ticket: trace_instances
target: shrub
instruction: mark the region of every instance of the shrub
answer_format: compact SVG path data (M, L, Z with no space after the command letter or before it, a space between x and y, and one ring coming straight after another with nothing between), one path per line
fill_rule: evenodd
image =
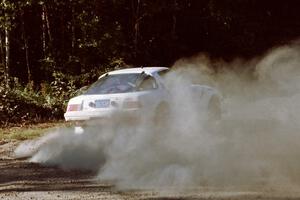
M67 75L61 72L56 71L52 73L52 81L48 82L44 82L36 86L33 82L28 82L26 86L22 86L17 78L13 78L9 80L9 85L4 84L4 80L0 81L0 126L3 126L28 123L33 123L52 120L62 119L68 100L83 90L78 88L89 85L97 79L99 75L109 70L109 68L101 68L97 69L92 69L91 71L75 76ZM119 62L111 64L117 66Z

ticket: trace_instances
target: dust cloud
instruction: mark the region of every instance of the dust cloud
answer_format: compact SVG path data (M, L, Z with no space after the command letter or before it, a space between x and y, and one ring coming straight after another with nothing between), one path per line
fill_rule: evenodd
M84 134L76 135L71 128L60 129L39 139L21 144L16 151L17 156L29 156L30 161L51 165L56 165L66 168L88 169L97 171L96 180L110 180L120 188L144 188L216 186L254 186L298 185L300 181L300 162L299 158L300 152L300 114L300 48L296 45L291 45L276 48L260 58L249 61L238 59L230 63L210 60L207 56L201 55L177 61L165 78L166 84L172 96L171 104L171 116L159 126L144 116L139 124L132 124L122 121L105 123L96 127L92 126L87 127ZM220 120L208 121L206 112L200 107L193 103L202 99L195 99L188 88L192 84L200 84L212 86L222 93L222 116Z

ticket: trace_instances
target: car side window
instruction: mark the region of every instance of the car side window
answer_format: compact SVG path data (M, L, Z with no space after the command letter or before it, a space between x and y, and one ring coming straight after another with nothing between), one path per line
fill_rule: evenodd
M146 76L140 84L138 88L139 92L140 91L150 90L157 89L157 87L158 87L156 82L154 78L153 77L148 75L149 76Z

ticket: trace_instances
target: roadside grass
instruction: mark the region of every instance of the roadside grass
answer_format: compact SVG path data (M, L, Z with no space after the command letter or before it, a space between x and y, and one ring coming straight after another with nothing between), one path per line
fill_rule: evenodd
M57 121L59 122L52 122L36 124L28 125L20 127L18 127L0 128L0 141L3 140L20 140L20 141L29 139L33 139L39 137L45 133L56 128L69 126L69 124L62 121Z

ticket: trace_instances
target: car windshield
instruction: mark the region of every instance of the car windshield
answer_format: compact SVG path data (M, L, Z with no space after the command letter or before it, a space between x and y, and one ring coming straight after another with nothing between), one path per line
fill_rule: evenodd
M121 93L132 92L136 90L136 83L140 76L140 74L138 73L134 73L130 74L119 74L107 75L101 78L89 87L85 94L106 94Z

